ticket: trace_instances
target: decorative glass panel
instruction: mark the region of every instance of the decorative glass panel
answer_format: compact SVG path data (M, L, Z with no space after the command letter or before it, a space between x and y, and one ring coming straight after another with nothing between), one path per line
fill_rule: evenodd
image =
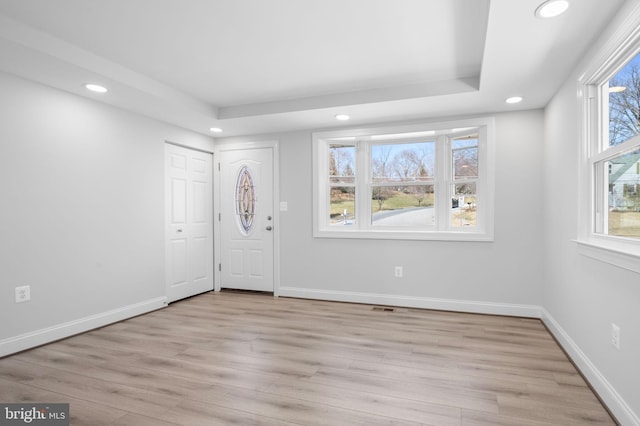
M242 166L238 175L236 186L236 211L241 229L246 234L248 234L252 228L254 223L256 195L255 192L255 187L250 169L246 166Z

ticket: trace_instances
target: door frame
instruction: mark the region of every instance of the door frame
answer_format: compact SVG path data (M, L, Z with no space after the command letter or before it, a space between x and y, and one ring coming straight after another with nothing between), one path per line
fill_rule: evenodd
M273 175L273 260L273 282L274 286L273 291L274 296L279 296L280 278L280 226L279 163L279 141L275 140L265 140L261 141L233 142L217 142L214 151L214 198L213 202L214 218L214 291L221 291L221 274L219 266L221 263L221 221L216 219L220 217L221 195L221 172L219 166L222 152L244 150L268 148L272 149Z

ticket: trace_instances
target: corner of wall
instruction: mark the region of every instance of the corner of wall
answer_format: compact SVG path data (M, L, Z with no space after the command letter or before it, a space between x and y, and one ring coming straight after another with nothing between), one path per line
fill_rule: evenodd
M542 308L541 314L541 318L543 322L569 356L579 370L587 380L599 397L615 417L618 422L623 425L640 425L640 418L631 408L615 389L600 372L580 348L546 309Z

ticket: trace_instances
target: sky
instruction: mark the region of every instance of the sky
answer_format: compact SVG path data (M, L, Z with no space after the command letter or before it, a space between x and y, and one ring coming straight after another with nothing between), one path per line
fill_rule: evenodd
M617 78L616 77L624 78L627 73L628 73L630 68L634 66L638 69L640 69L640 54L638 54L617 73L612 79L612 80Z
M423 158L423 163L427 170L433 170L435 159L435 141L424 142L402 143L391 143L373 144L371 148L372 159L380 159L387 157L390 166L394 157L407 150L417 152L418 156ZM355 171L355 148L351 146L345 146L336 149L342 153L341 168L344 168L348 163L352 170ZM477 138L472 138L468 139L453 140L453 148L461 148L469 146L477 146Z

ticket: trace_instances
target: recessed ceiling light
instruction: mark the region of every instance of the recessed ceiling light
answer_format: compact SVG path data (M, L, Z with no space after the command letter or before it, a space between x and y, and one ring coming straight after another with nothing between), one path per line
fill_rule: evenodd
M550 18L558 16L565 12L569 6L569 1L565 0L548 0L543 3L539 5L535 12L535 15L540 18Z
M339 114L335 115L335 118L340 121L346 121L350 119L350 116L345 114Z
M99 93L105 93L108 91L105 87L95 84L88 83L90 84L85 84L85 88L91 91Z
M221 128L213 127L209 129L210 131L214 133L218 133L222 132L222 129Z
M520 103L523 99L523 97L519 96L512 96L514 97L510 97L505 100L506 103L513 104Z
M626 90L626 87L622 86L612 86L608 88L609 93L617 93L622 92Z

